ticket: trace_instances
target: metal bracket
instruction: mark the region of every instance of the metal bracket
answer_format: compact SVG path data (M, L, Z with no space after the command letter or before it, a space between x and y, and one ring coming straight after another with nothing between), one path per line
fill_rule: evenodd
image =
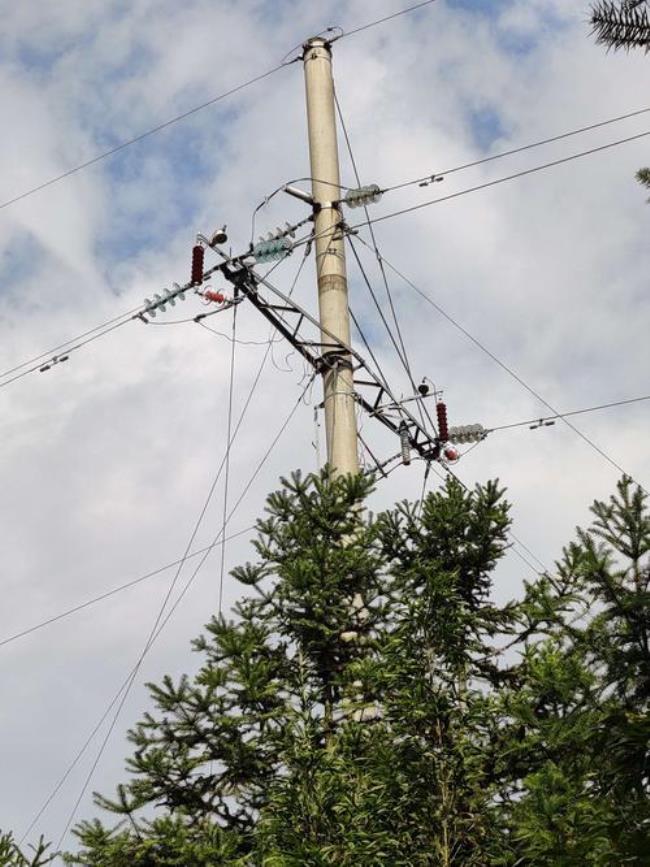
M373 370L359 353L322 327L310 313L264 278L254 272L252 266L241 258L237 260L230 259L219 267L225 277L283 336L291 345L318 373L323 374L343 363L348 363L353 373L354 399L369 416L377 419L398 437L406 436L413 451L426 460L435 460L440 456L441 444L391 391L388 385L378 373ZM260 288L265 288L273 297L261 293Z

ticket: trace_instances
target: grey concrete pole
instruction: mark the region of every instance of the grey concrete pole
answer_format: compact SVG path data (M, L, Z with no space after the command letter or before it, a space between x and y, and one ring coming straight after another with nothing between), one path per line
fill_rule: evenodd
M350 328L344 243L339 227L341 216L339 208L332 204L341 196L336 127L331 48L327 41L317 36L303 45L312 187L312 195L317 207L315 219L315 248L321 326L350 346ZM326 348L323 353L335 361L335 365L323 373L324 409L328 461L334 475L356 474L359 470L357 443L356 409L353 394L353 378L349 356ZM323 343L332 339L322 335Z

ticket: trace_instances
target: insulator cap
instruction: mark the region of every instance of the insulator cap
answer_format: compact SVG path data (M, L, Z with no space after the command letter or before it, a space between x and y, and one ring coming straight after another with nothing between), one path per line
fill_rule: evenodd
M191 280L192 284L196 286L201 285L203 281L204 265L204 257L205 251L203 245L198 244L193 247L192 251Z
M446 403L441 402L436 403L436 409L438 424L438 434L440 442L447 442L449 439L449 434Z

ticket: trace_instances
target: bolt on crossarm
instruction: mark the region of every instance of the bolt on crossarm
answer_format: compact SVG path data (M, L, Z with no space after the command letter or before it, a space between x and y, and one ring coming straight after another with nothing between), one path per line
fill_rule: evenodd
M342 218L338 202L341 198L331 48L326 39L316 37L307 41L303 47L312 189L315 212L315 249L320 321L322 328L350 346L350 327L344 242L341 227ZM323 369L324 409L328 461L334 476L359 473L356 413L351 357L338 348L323 353L328 363ZM321 340L326 344L330 339L324 332Z

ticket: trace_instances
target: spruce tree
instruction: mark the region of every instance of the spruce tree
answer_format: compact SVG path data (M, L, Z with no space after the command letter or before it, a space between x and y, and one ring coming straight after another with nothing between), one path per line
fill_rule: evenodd
M49 845L45 843L42 837L35 846L30 846L31 854L25 854L15 841L12 833L2 833L0 830L0 867L43 867L53 861L56 856L51 852L48 854Z
M508 508L496 483L468 492L453 480L418 508L405 504L375 518L362 507L373 486L366 477L328 482L325 477L296 475L268 499L266 517L258 522L257 560L232 572L253 593L236 605L234 621L214 618L194 647L205 659L197 676L150 686L155 708L130 732L135 752L127 764L133 777L111 800L98 796L98 804L126 821L114 830L94 821L77 827L82 850L69 863L113 865L179 864L486 865L500 844L489 810L495 788L493 744L497 724L489 685L498 681L491 638L514 625L515 610L490 603L491 572L507 548ZM147 822L141 812L153 806L163 815Z
M510 744L511 788L518 798L507 802L507 820L520 862L538 865L574 865L647 864L650 851L650 568L650 523L645 494L624 477L609 502L597 501L592 505L593 523L587 530L577 529L577 539L565 549L556 580L529 594L529 613L537 612L536 632L545 632L547 638L530 642L525 651L516 689L501 697L517 741ZM521 768L520 784L515 787L517 762Z

